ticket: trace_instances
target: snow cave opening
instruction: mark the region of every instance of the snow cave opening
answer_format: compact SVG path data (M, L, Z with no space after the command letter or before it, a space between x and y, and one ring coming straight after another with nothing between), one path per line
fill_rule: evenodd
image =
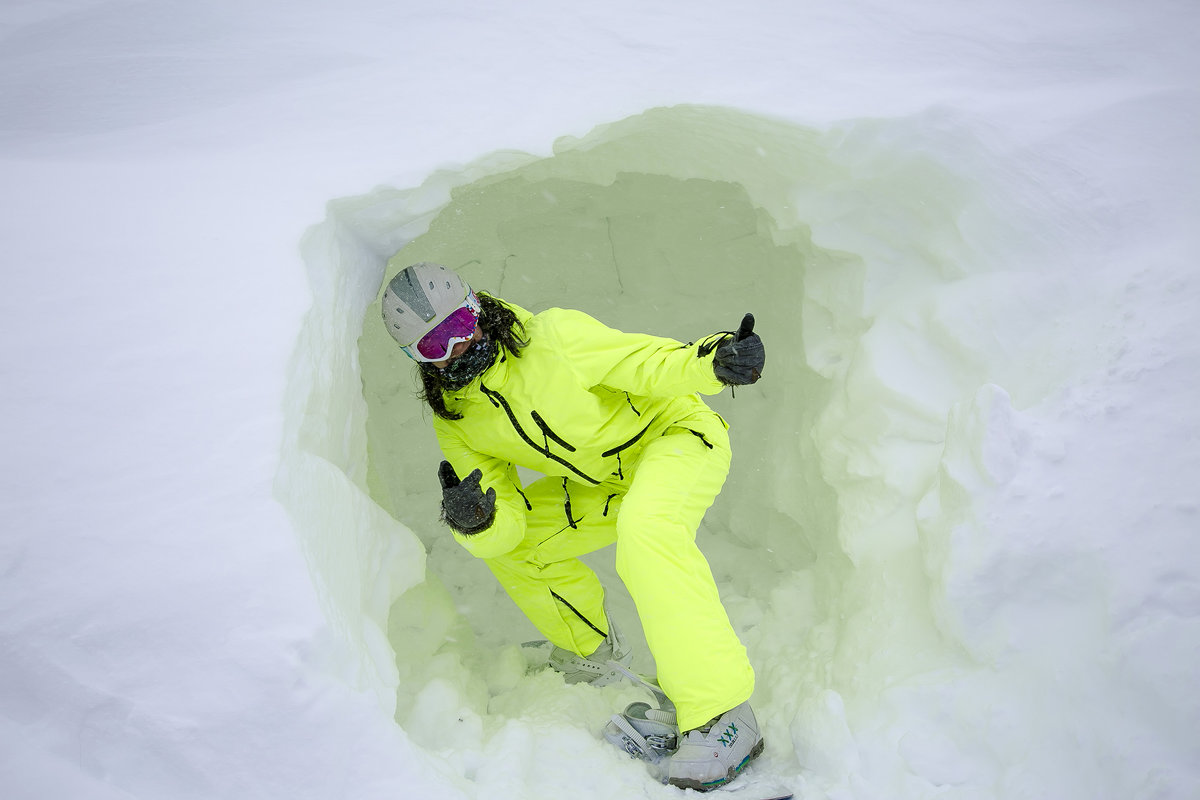
M387 259L439 261L461 271L472 284L535 311L555 305L582 309L611 326L689 340L735 326L745 311L754 312L769 355L762 382L709 401L730 423L735 456L729 480L698 534L729 611L758 671L757 701L792 723L791 742L802 749L808 725L841 724L895 681L966 658L947 591L946 567L970 503L948 485L944 460L950 437L968 450L983 447L982 410L1038 399L1059 365L1007 372L993 331L1005 318L980 307L1037 315L1026 280L1005 273L1012 224L994 190L977 179L989 161L976 140L936 114L908 120L860 120L823 132L730 109L681 106L656 109L556 143L551 157L501 151L461 168L440 170L415 189L389 188L330 202L327 220L308 231L302 247L315 297L291 368L288 427L276 491L291 515L339 646L345 669L406 727L420 721L423 747L466 753L531 707L592 709L603 721L630 687L583 691L545 673L528 675L519 643L538 636L484 566L462 551L438 522L437 448L410 364L378 323ZM617 621L637 641L638 618L613 569L611 547L588 559L606 583ZM653 670L643 645L635 669Z

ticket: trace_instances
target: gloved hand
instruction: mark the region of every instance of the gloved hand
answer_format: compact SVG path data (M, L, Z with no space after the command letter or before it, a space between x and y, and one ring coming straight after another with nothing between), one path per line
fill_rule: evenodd
M481 469L476 469L460 482L452 465L447 461L442 461L439 468L439 480L443 489L442 520L455 530L465 535L477 534L491 526L495 517L496 492L494 488L489 488L485 496L480 487Z
M727 339L718 346L714 355L713 368L717 378L727 385L741 385L752 384L759 380L765 361L765 349L759 336L753 333L754 319L752 314L746 313L734 338Z

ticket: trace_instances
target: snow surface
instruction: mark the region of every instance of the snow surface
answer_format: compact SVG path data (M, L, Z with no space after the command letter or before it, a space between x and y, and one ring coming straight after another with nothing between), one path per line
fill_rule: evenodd
M7 2L0 11L0 238L3 243L4 530L0 546L0 792L5 798L376 797L678 797L598 738L606 716L641 695L635 687L566 687L551 673L524 674L525 621L434 522L436 451L399 372L372 348L371 309L388 256L496 237L463 199L505 200L505 179L574 181L615 219L627 198L680 198L679 182L696 181L737 208L660 212L661 231L628 226L611 253L645 263L621 274L564 261L599 213L583 204L538 228L534 194L506 206L528 249L506 268L482 258L473 278L525 304L580 306L616 324L689 339L756 312L771 359L763 383L718 402L734 427L735 469L700 538L756 665L768 750L759 767L809 798L1186 798L1200 796L1198 489L1200 346L1195 335L1200 188L1197 8L1193 2L852 2L811 9L785 3L485 4L100 2ZM709 262L690 238L747 225L744 246L772 256L749 280ZM695 278L669 297L684 252ZM637 628L630 604L618 598L617 617Z

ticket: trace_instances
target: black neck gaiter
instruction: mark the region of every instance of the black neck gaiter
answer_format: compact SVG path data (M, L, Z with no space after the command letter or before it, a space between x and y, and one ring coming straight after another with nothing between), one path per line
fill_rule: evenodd
M448 391L457 391L463 388L489 368L494 362L498 353L498 346L494 339L486 336L474 344L460 356L451 360L449 364L439 372L439 377L444 389Z

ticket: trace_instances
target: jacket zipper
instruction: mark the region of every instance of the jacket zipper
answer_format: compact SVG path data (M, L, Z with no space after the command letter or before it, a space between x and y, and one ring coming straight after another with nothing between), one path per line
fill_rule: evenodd
M545 437L555 442L570 452L575 452L576 448L561 438L553 431L536 410L530 413L534 421L542 431ZM546 448L548 451L548 444Z
M551 452L547 446L540 446L524 430L506 399L499 393L489 389L480 382L480 389L489 399L495 407L502 408L506 413L515 431L528 445L541 455L560 464L593 485L597 485L602 482L591 477L581 471L567 460ZM542 429L546 436L551 435L547 427ZM554 440L565 445L556 435ZM541 420L540 416L536 416L534 420Z
M651 425L649 423L643 429L628 441L616 447L602 453L602 457L608 457L614 455L617 457L617 474L620 479L624 479L621 457L621 452L637 443L645 434Z

